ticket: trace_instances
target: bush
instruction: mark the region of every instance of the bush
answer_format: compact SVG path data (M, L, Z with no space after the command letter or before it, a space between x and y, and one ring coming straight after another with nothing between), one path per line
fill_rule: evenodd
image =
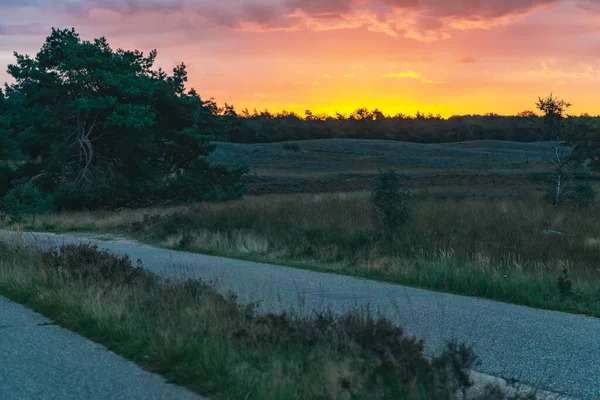
M385 171L380 170L380 174L377 181L372 189L371 198L374 210L374 215L375 223L378 228L384 234L386 238L390 239L398 235L400 231L411 219L411 209L409 203L411 195L410 190L401 187L399 177L393 169Z
M171 199L172 202L179 203L192 200L223 201L241 198L245 193L246 189L241 179L243 175L249 172L249 167L246 165L241 165L234 167L228 167L221 165L213 164L210 170L198 175L190 174L186 176L180 176L170 181L162 188L152 188L152 192L162 199ZM176 194L174 198L172 194Z
M53 249L42 254L43 267L60 275L68 274L67 277L79 280L90 280L97 283L120 284L130 285L135 284L145 284L150 285L155 283L155 275L145 270L141 265L133 266L128 256L117 256L107 251L99 251L96 245L82 244L61 245L58 249Z
M50 213L54 210L53 201L51 197L43 195L36 186L31 183L25 183L17 186L10 190L2 199L0 203L5 212L15 219L19 219L23 214L43 214Z
M360 398L360 392L378 394L378 398L402 399L407 398L453 399L456 392L466 390L473 384L468 375L467 371L480 363L471 348L451 342L447 343L447 348L430 362L423 357L424 342L404 334L403 329L384 317L375 318L357 310L337 316L330 311L315 313L314 318L296 318L283 314L267 314L263 316L256 316L254 322L257 326L252 333L245 333L251 341L270 345L276 348L293 348L299 345L305 348L319 348L324 350L333 347L338 357L361 361L364 378L363 387L359 388L355 379L341 379L339 384L348 389L349 394L355 398Z

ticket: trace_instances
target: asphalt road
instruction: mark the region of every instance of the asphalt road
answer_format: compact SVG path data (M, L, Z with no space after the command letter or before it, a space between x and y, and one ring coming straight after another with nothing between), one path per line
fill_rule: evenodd
M200 399L202 398L180 387L167 384L162 377L144 371L134 364L110 352L105 348L70 331L53 325L47 318L0 296L0 399L5 400L57 400L106 399L141 400Z
M234 291L241 302L260 301L262 311L291 311L304 314L328 307L339 313L354 307L366 307L376 314L382 314L404 327L409 334L426 340L426 353L433 356L451 338L473 345L482 362L479 372L499 377L516 379L521 383L566 395L571 398L600 399L600 319L537 309L474 298L434 292L356 278L278 266L168 250L127 242L96 242L100 247L119 254L128 254L134 261L140 258L146 268L163 275L195 277L214 282L220 291ZM79 237L65 235L35 234L37 243L64 243L88 241ZM5 352L0 342L0 355ZM0 399L3 389L0 383Z

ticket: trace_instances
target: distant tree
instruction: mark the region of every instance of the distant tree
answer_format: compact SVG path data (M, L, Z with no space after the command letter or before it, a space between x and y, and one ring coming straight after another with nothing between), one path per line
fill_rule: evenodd
M545 121L548 127L548 133L553 140L560 136L564 136L563 125L563 119L567 110L572 104L562 99L555 98L552 93L548 97L544 98L538 97L538 100L536 104L537 109L543 113Z
M8 71L16 83L8 86L8 101L22 100L22 107L0 131L0 138L12 137L17 142L26 162L19 166L23 182L35 183L43 193L54 193L60 207L75 208L147 203L157 199L166 200L208 197L217 192L229 193L234 196L242 192L238 179L246 171L242 168L229 170L209 164L206 157L215 149L211 141L220 125L211 103L204 103L194 89L186 91L187 71L184 63L174 67L171 74L153 68L157 53L153 51L146 55L139 51L113 50L104 37L92 41L82 41L74 29L62 30L53 29L35 58L15 53L16 63L9 65Z
M575 173L585 176L590 174L582 161L581 155L578 151L574 151L565 137L570 136L567 132L568 128L564 120L564 114L572 104L564 100L555 98L551 93L547 98L538 98L537 107L544 115L544 119L551 139L552 154L548 162L551 167L552 174L549 181L549 185L546 191L548 200L556 207L568 201L580 205L590 205L595 197L595 192L589 184L576 184L574 180Z
M519 117L526 117L528 118L537 117L537 113L536 115L535 112L534 112L530 110L525 110L520 112L516 115Z

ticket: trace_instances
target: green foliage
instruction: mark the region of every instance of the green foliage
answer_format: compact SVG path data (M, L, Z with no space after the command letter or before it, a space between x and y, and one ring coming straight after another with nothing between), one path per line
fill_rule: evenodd
M222 126L211 102L204 102L193 88L186 92L187 72L184 63L174 67L171 74L153 68L157 53L153 51L146 55L139 51L113 50L105 38L83 41L75 31L54 29L35 58L15 53L16 63L9 66L8 71L16 83L8 86L0 108L0 160L19 158L17 175L24 178L35 176L40 190L47 194L56 194L57 208L75 209L144 204L154 202L196 200L214 196L216 190L220 197L239 196L240 178L244 170L231 170L210 164L205 158L215 149L211 139ZM172 192L184 183L192 189Z
M126 203L132 205L132 197L130 194L130 186L122 176L117 175L107 179L90 181L79 185L72 182L65 182L60 184L56 189L53 196L55 205L58 210L75 210L105 208L115 208ZM145 205L153 204L149 198ZM140 193L140 188L137 193Z
M54 209L52 198L42 194L36 186L31 183L24 183L26 184L21 184L8 191L4 197L0 200L3 210L14 218L18 218L25 214L43 214L52 212Z
M398 235L402 229L411 219L411 209L409 204L409 200L411 195L410 190L401 188L400 179L395 170L391 169L385 171L381 170L377 180L371 191L371 198L373 206L375 223L385 237L390 239Z

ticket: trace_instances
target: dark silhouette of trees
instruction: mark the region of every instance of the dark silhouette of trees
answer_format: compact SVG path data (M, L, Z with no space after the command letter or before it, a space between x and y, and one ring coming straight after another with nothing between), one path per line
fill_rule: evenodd
M429 143L451 142L488 139L528 142L547 139L545 119L530 111L522 112L513 116L503 116L493 113L482 115L459 115L444 119L437 115L417 113L414 117L402 114L388 115L377 109L372 110L362 107L348 114L320 115L308 110L301 116L293 112L283 111L275 114L265 110L261 112L244 110L236 114L238 118L225 115L224 110L218 113L225 127L217 131L216 139L220 141L231 141L245 143L276 142L291 140L302 140L328 138L378 139Z

